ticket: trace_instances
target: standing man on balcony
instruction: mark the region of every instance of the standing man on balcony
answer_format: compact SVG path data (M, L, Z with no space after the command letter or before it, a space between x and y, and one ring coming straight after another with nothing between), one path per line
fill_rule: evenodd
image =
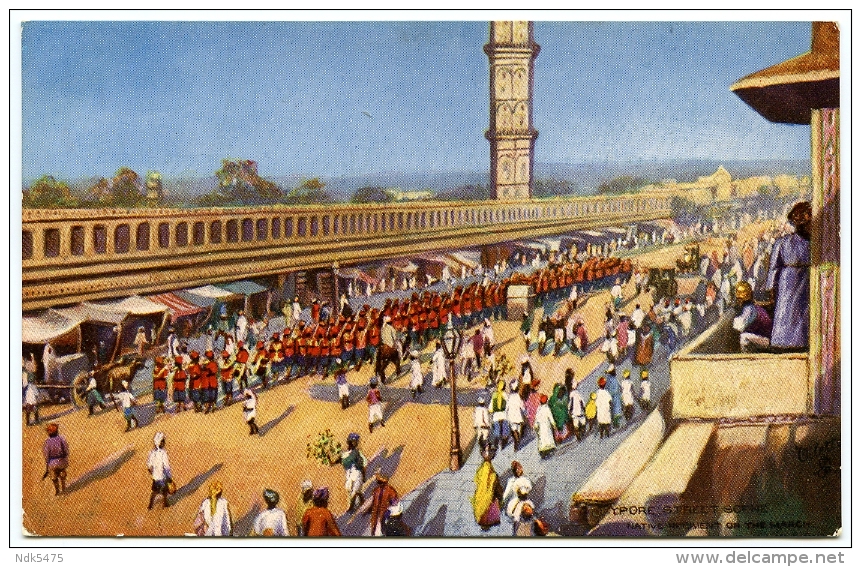
M777 239L773 246L766 284L766 288L772 292L775 301L774 316L770 342L773 349L807 349L809 340L810 276L810 246L812 215L812 205L808 202L800 202L793 207L787 216L792 231Z

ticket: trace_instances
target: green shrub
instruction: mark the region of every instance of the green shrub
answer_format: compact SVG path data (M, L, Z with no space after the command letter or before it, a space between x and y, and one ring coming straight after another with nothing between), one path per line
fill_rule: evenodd
M317 437L312 441L307 444L307 459L314 460L323 465L329 466L339 462L342 450L342 446L340 442L336 442L334 436L331 431L328 429L323 432L318 433Z

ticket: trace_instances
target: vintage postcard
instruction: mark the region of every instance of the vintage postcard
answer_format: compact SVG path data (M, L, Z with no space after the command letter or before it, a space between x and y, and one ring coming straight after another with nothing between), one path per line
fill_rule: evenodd
M841 420L845 410L841 358L840 47L850 39L849 16L838 10L814 19L694 21L684 12L677 21L602 20L560 21L505 19L442 21L422 12L412 21L391 21L381 12L351 21L265 21L237 12L235 22L141 14L22 13L19 32L21 111L20 199L13 188L12 259L21 262L21 325L22 411L19 479L13 479L11 530L29 538L239 537L576 538L578 542L656 538L832 538L844 528Z

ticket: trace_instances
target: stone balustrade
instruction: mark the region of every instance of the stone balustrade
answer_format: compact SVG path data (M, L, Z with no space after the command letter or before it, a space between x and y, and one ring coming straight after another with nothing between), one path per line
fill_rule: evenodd
M670 196L625 195L621 196L504 202L500 201L420 202L363 205L347 204L179 209L25 209L22 213L22 275L24 310L129 293L155 292L200 283L265 275L358 261L512 240L616 223L667 217L670 212Z

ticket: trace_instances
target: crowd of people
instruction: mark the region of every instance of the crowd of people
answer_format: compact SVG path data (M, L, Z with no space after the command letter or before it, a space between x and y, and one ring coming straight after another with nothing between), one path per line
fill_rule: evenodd
M470 380L486 374L487 393L478 397L473 426L484 461L475 476L476 491L473 503L476 521L485 528L497 524L503 512L514 520L514 535L546 535L548 530L529 498L531 483L515 460L509 485L503 490L492 464L497 452L511 441L519 451L529 430L534 431L536 449L544 459L562 443L596 433L601 440L635 418L637 405L645 412L652 408L649 370L656 341L671 336L681 341L692 335L738 299L745 319L744 306L764 290L798 288L805 260L809 264L809 238L801 211L794 211L792 230L779 237L766 233L754 243L729 240L723 253L703 255L699 270L706 283L704 299L664 297L644 311L638 302L628 315L621 286L633 279L638 294L649 288L648 273L624 258L595 256L579 260L565 253L528 273L518 272L440 291L425 290L387 299L380 309L366 304L354 312L349 302L342 302L338 311L326 312L318 299L310 304L310 318L305 317L297 296L286 311L284 331L270 333L240 312L231 328L207 331L201 353L170 328L165 353L155 356L152 367L153 398L157 413L192 411L205 415L239 402L251 436L260 433L256 421L259 391L305 376L334 377L342 409L350 406L348 372L374 365L367 395L369 432L385 424L380 386L387 383L387 365L394 363L396 376L403 362L409 364L411 393L415 399L425 391L421 352L431 345L431 386L440 387L458 376L449 376L442 339L446 329L468 330L457 355L456 372ZM366 504L362 494L368 460L359 450L359 434L347 437L347 449L341 456L350 511L365 509L370 513L369 531L375 535L405 535L411 531L403 522L398 494L381 471L376 471L374 493ZM267 488L262 495L266 507L254 521L254 535L341 535L329 507L329 489L304 481L295 519L288 523L277 492ZM531 352L539 356L583 355L597 346L608 363L589 394L580 393L574 372L570 367L549 396L540 392ZM510 285L529 285L535 293L535 306L545 307L545 317L535 325L532 310L523 315L523 354L514 366L497 349L492 322L507 317L507 290ZM192 525L197 535L231 535L235 526L222 486L214 482ZM152 479L149 509L160 499L167 508L174 487L163 433L158 432L147 462ZM594 345L590 343L583 317L577 313L579 299L596 288L610 289L610 301L605 305L604 334ZM50 474L58 495L64 491L69 448L53 422L44 446L45 478ZM777 293L774 325L769 331L771 345L806 345L807 337L780 338L788 332L789 312L797 322L801 291L790 299ZM113 400L121 403L128 430L137 426L136 399L127 382ZM37 405L28 394L34 361L24 361L24 409L38 420ZM90 411L106 408L105 400L91 376L86 395ZM627 369L617 379L616 366L631 357L636 383ZM808 240L808 257L796 240ZM745 332L755 333L746 321Z

